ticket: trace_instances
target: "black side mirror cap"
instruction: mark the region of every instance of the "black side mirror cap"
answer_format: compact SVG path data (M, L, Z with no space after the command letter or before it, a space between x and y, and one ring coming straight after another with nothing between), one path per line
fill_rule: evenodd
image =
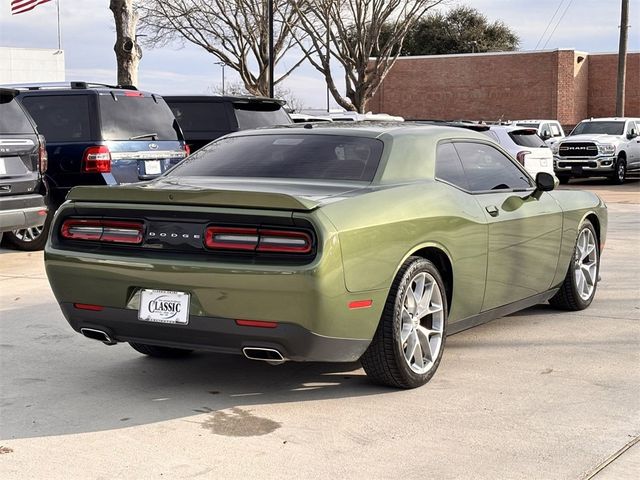
M535 179L536 183L536 190L541 192L553 190L556 186L556 177L553 175L546 172L538 172Z

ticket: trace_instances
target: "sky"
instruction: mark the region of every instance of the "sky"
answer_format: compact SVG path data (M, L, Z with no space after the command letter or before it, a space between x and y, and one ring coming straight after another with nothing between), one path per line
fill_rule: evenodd
M62 47L65 52L67 80L82 80L116 84L116 64L113 46L115 39L114 21L108 0L55 0L41 5L29 12L13 16L9 13L11 0L0 0L0 47L57 48L56 1L60 1L62 40ZM464 1L448 0L445 9L462 4L474 7L486 15L490 21L502 20L521 38L520 50L568 48L589 52L616 52L618 48L621 0L470 0ZM215 64L218 59L198 47L176 45L155 50L145 49L139 69L139 88L161 94L208 93L221 84L221 67ZM306 108L323 108L326 104L326 88L323 80L313 67L306 64L297 70L283 83ZM640 0L630 0L629 51L640 51ZM225 76L227 82L239 79L226 67ZM292 59L285 59L286 64L296 61ZM555 19L550 23L556 11Z

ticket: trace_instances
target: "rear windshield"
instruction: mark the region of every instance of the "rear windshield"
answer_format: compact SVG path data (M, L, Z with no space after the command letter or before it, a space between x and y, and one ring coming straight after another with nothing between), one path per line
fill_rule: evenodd
M522 146L534 148L539 148L548 147L545 143L535 130L516 130L508 133L510 137L517 145Z
M100 109L100 115L103 139L115 141L137 139L163 141L161 140L180 140L175 117L163 99L158 96L140 95L136 91L128 95L119 95L103 94L99 95Z
M273 135L237 136L216 141L189 157L170 172L169 176L212 176L317 179L360 181L371 181L377 169L383 149L383 143L377 139L331 135L310 135L300 134L282 135Z
M34 130L22 109L12 95L4 95L0 92L0 134L33 134Z
M266 102L264 103L234 103L234 108L238 123L239 130L249 129L269 126L289 124L293 122L280 104L273 102Z
M36 123L40 133L44 135L48 143L55 142L85 142L91 140L91 136L89 116L89 99L87 95L35 95L26 97L21 101Z
M226 104L217 102L179 102L169 101L168 103L176 119L184 132L198 132L227 131L231 130L226 112Z
M622 135L624 131L624 122L616 121L590 121L588 122L583 122L578 124L570 134L570 135L591 134L599 134Z

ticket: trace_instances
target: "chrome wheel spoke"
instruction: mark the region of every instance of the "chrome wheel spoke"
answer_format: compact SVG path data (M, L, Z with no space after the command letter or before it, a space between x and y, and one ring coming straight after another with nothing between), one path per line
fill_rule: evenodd
M411 280L402 300L402 307L400 313L400 324L399 339L401 350L408 366L416 373L423 374L431 369L441 350L444 327L444 318L443 295L434 277L426 272L417 273Z
M590 229L586 228L580 232L576 245L574 275L576 291L581 298L586 301L592 296L597 283L598 255L597 246L595 237Z

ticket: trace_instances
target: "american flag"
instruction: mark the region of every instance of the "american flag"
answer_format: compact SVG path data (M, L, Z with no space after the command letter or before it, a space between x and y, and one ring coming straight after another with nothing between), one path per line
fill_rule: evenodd
M52 0L11 0L11 11L12 15L23 13L29 11L33 9L37 6L41 4L48 2Z

